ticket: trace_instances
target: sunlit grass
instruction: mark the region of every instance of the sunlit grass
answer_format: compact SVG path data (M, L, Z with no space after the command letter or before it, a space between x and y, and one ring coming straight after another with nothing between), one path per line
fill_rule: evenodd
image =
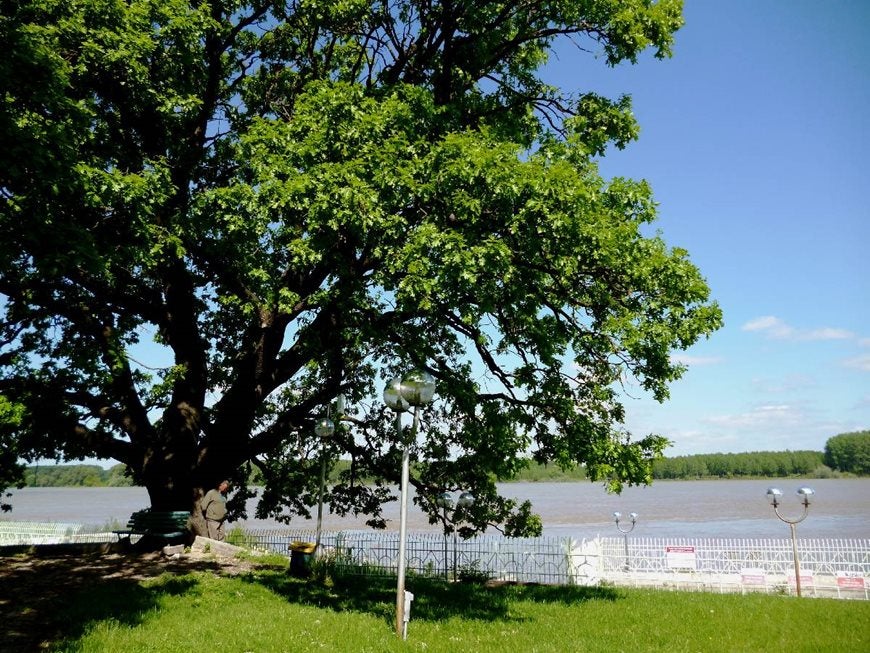
M220 578L206 571L179 577L168 576L124 588L108 586L89 590L85 600L73 601L65 618L77 626L59 650L85 652L126 651L184 652L216 648L223 652L338 651L355 652L426 651L498 653L564 651L616 652L657 651L836 652L870 650L870 602L757 595L725 595L603 588L449 585L420 578L410 578L408 588L415 593L408 640L402 643L394 634L394 587L392 579L356 579L323 583L308 582L288 577L284 571L269 570L235 578Z

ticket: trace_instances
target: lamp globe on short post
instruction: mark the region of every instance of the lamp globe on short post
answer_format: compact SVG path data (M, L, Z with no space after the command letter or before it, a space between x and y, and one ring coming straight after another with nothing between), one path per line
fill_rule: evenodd
M444 527L444 574L445 580L449 580L448 561L448 511L453 511L453 499L451 493L445 491L436 498L436 503L442 510L442 515Z
M792 543L795 579L796 596L801 597L802 593L800 573L799 557L797 544L796 529L796 525L801 522L807 517L809 508L811 501L811 497L815 494L814 490L808 487L802 487L797 490L798 495L801 499L801 503L803 507L803 513L799 518L793 519L787 518L781 514L779 508L783 495L782 491L777 488L769 488L766 493L769 502L778 518L789 525Z
M465 491L460 494L456 504L457 510L465 509L471 507L475 502L475 496L470 492ZM457 577L457 552L458 548L457 531L454 527L453 536L453 580L456 581Z
M435 504L442 509L442 517L444 525L444 568L445 580L450 580L448 568L448 523L453 522L453 580L455 581L457 577L457 553L458 547L456 521L457 522L462 510L466 509L474 504L475 499L472 493L466 491L461 492L455 504L451 492L444 491L435 500Z
M635 527L638 516L638 514L634 512L629 513L630 522L630 526L624 527L619 523L622 518L622 513L617 511L613 513L617 529L623 534L624 542L624 555L625 557L624 568L627 572L630 568L629 552L628 539L628 535Z
M404 639L407 635L406 600L411 598L410 593L406 598L405 584L407 516L409 469L409 450L416 437L419 423L419 408L433 401L435 389L435 379L425 371L414 371L409 373L402 379L395 378L389 382L383 392L383 399L386 405L396 412L396 426L398 439L403 446L401 478L400 525L398 560L396 606L396 635ZM401 419L401 413L408 410L410 406L414 406L412 431L408 442L404 442Z

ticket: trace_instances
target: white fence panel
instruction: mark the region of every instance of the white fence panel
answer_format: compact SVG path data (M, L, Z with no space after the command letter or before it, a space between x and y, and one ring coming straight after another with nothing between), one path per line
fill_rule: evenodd
M796 589L792 543L791 539L701 539L623 538L599 538L600 555L599 560L600 579L614 584L719 591L795 593ZM870 574L870 539L797 539L802 592L806 596L835 596L843 598L868 598L868 578Z

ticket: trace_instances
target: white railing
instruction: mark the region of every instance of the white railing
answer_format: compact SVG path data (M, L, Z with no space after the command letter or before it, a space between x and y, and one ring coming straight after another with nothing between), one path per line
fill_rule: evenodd
M476 571L494 580L556 584L604 584L725 592L795 593L795 585L791 541L787 539L658 539L603 537L583 541L549 537L517 539L486 535L458 541L431 533L408 533L408 569L418 573L455 578ZM870 539L812 539L798 541L802 595L867 599L870 588ZM368 531L325 532L321 538L325 550L336 552L345 569L353 573L380 574L395 573L398 552L397 533ZM245 531L248 543L286 553L288 542L294 539L313 541L313 531Z
M0 545L31 545L64 543L70 541L81 528L81 524L60 522L10 521L0 521Z
M572 548L571 577L576 583L608 582L613 584L729 592L759 591L763 592L794 593L796 589L792 543L789 539L673 539L607 537L576 543ZM867 599L870 588L870 539L799 539L797 545L803 595Z

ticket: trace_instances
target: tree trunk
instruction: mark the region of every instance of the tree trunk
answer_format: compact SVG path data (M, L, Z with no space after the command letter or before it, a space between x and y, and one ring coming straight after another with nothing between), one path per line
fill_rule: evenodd
M233 478L240 463L238 452L231 447L221 446L213 441L196 443L186 427L179 432L168 432L156 433L153 441L133 454L136 459L128 462L128 466L135 472L135 476L147 489L152 510L161 511L190 511L189 527L192 537L198 535L207 536L207 526L202 510L202 500L209 489L217 487L221 480Z
M202 507L202 500L205 494L205 490L199 486L193 489L194 498L190 522L190 526L193 536L208 536L207 526Z

